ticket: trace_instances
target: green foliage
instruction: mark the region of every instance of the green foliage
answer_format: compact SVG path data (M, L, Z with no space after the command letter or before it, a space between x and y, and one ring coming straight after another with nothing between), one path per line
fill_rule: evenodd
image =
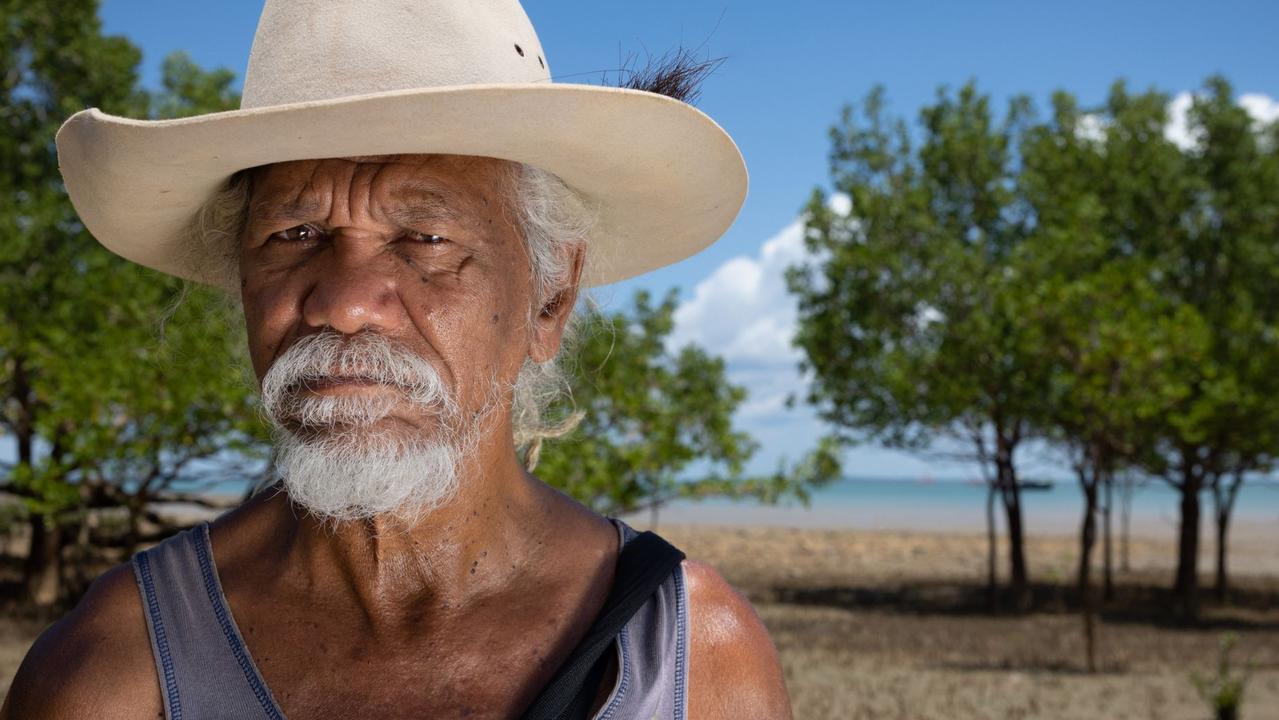
M1016 143L1030 112L1027 100L1016 97L998 120L987 99L970 83L955 93L940 91L934 104L921 110L919 132L913 135L902 120L887 116L882 88L872 91L857 113L849 106L832 132L831 175L835 190L851 200L849 213L835 212L821 192L815 192L806 209L806 244L811 259L787 271L788 287L798 297L799 325L796 341L813 376L808 398L846 441L877 441L890 446L924 450L940 435L958 439L968 447L1002 502L1010 531L1008 550L1013 603L1023 608L1031 601L1024 547L1016 452L1029 431L1046 381L1041 364L1031 360L1037 351L1037 335L1021 321L1027 310L1017 257L1032 224L1024 201L1016 192ZM990 598L994 599L993 549L988 573Z
M849 107L832 133L832 177L835 189L851 198L851 212L844 216L830 209L822 192L815 193L807 208L807 246L815 260L789 270L788 283L800 302L800 327L797 340L815 377L810 398L837 427L896 445L919 446L941 432L982 427L995 417L1005 431L1014 432L1036 390L1020 357L1026 350L1019 299L1011 289L1009 258L1025 236L1025 223L1011 194L1013 133L1023 120L1026 103L1017 99L999 123L994 120L988 102L969 84L955 96L942 92L935 105L923 110L917 150L904 122L885 117L883 90L874 90L863 104L861 118Z
M28 510L51 523L75 522L89 506L127 504L209 470L199 464L259 453L263 434L254 414L251 387L236 367L243 350L226 321L225 302L210 290L185 288L182 282L133 265L101 248L81 225L62 188L53 139L58 127L70 114L89 106L134 117L171 117L229 109L238 103L228 70L205 73L180 54L165 60L163 92L154 98L135 87L139 51L123 38L102 36L93 1L4 3L0 23L4 39L0 119L7 129L0 139L0 303L5 316L0 326L0 430L17 444L17 464L7 469L7 489L21 496Z
M1095 481L1113 476L1119 467L1150 451L1156 440L1150 424L1186 395L1185 373L1204 359L1208 332L1202 317L1158 286L1162 273L1156 259L1133 252L1134 238L1115 241L1121 229L1113 226L1110 217L1120 207L1149 208L1146 200L1132 202L1131 196L1148 191L1149 185L1120 178L1107 150L1130 155L1122 139L1133 132L1120 121L1082 113L1068 94L1055 94L1052 120L1029 128L1021 141L1022 170L1017 183L1037 219L1018 255L1019 292L1025 300L1024 324L1035 337L1029 362L1036 363L1046 384L1033 419L1038 433L1067 447L1078 470L1089 472ZM1084 131L1087 122L1103 123L1112 136L1102 141ZM1136 123L1162 138L1161 125L1147 111ZM1176 175L1176 156L1155 148L1163 166ZM1136 104L1148 111L1162 107L1160 98L1154 96ZM1104 198L1112 195L1122 198L1110 205ZM1156 176L1151 185L1170 184Z
M1015 454L1032 423L1036 400L1045 384L1039 365L1027 359L1035 352L1034 336L1020 320L1026 311L1014 259L1029 230L1025 203L1015 194L1015 144L1030 109L1026 99L1014 98L1001 120L996 120L987 99L970 83L954 94L941 90L935 103L921 111L919 136L912 136L903 120L887 117L882 89L873 90L863 103L860 116L849 106L831 132L831 175L835 190L852 200L848 214L834 212L821 192L815 192L806 209L806 246L813 258L787 271L788 287L798 297L799 325L796 340L814 377L808 398L847 441L875 440L890 446L924 449L940 434L958 438L968 445L1004 505L1010 531L1009 560L1014 604L1024 608L1030 600ZM988 569L993 602L995 570Z
M1219 643L1218 662L1214 676L1206 676L1192 672L1191 680L1199 694L1219 718L1233 719L1238 718L1250 672L1247 668L1242 673L1235 670L1231 661L1231 655L1239 638L1233 633L1225 633Z
M240 96L231 89L235 78L233 72L225 68L206 71L195 64L185 52L177 51L166 57L162 64L162 78L163 92L152 99L152 116L160 118L178 118L238 108Z
M583 410L583 422L573 433L547 444L537 466L538 476L599 511L614 514L657 505L676 498L698 498L710 496L755 497L772 503L789 496L805 497L807 489L838 476L838 448L829 440L794 466L767 477L746 477L743 468L757 448L749 436L733 427L732 415L746 397L746 390L727 381L723 360L692 344L674 351L666 346L678 300L673 292L656 305L646 292L638 292L631 312L606 313L592 308L580 321L579 339L562 362L571 375L572 400L553 411L564 416Z
M1133 95L1118 83L1100 110L1085 116L1067 94L1055 96L1053 120L1029 130L1023 143L1023 188L1036 213L1034 282L1044 299L1032 319L1044 323L1045 347L1056 380L1045 402L1044 432L1104 463L1104 472L1113 473L1116 464L1132 464L1164 477L1190 495L1226 474L1268 469L1279 449L1279 389L1275 283L1279 265L1279 204L1275 149L1247 113L1234 103L1228 82L1212 77L1194 103L1188 122L1196 146L1184 150L1165 138L1167 96L1153 92ZM1102 132L1095 138L1082 137L1079 129L1087 116ZM1193 565L1192 545L1186 545L1181 561ZM1068 289L1074 300L1051 293Z
M1276 375L1279 268L1279 167L1272 128L1260 128L1233 100L1229 83L1212 77L1194 103L1189 122L1199 146L1186 152L1165 138L1168 96L1153 91L1134 95L1117 83L1103 107L1085 113L1068 93L1056 93L1050 118L1039 122L1025 99L1014 99L1001 122L994 122L988 100L968 84L953 97L946 91L921 112L919 131L912 135L903 121L886 118L882 89L867 96L860 116L849 107L832 133L832 179L836 190L851 197L851 213L839 215L818 192L807 207L808 247L815 259L790 271L790 286L801 302L800 344L816 377L811 397L833 423L860 434L904 444L927 441L935 432L979 418L1036 421L1110 409L1155 423L1140 442L1121 442L1134 452L1144 445L1143 466L1160 473L1177 461L1178 447L1205 447L1213 472L1238 462L1261 467L1277 445L1268 428L1279 427ZM1132 406L1113 407L1113 399L1081 392L1114 385L1102 375L1124 372ZM1059 411L1044 400L1049 395L1076 407ZM1235 436L1246 426L1252 439Z
M1086 144L1082 152L1091 157L1075 175L1085 190L1074 201L1094 206L1093 225L1098 239L1093 257L1063 270L1067 272L1096 274L1101 263L1129 262L1132 276L1160 295L1161 308L1150 308L1130 326L1133 345L1162 356L1163 372L1148 376L1148 389L1129 401L1155 407L1145 415L1146 452L1133 459L1153 473L1213 477L1237 467L1262 470L1279 447L1274 431L1279 425L1276 377L1271 370L1279 359L1276 342L1275 272L1279 272L1279 205L1275 150L1264 151L1247 113L1233 102L1231 88L1222 78L1212 78L1195 101L1189 117L1190 133L1198 139L1195 147L1184 151L1165 138L1167 96L1156 92L1131 95L1119 83L1098 115L1106 127L1104 141ZM1044 195L1036 206L1063 206L1061 191ZM1068 228L1043 222L1042 232L1060 234ZM1040 170L1041 183L1057 182L1060 176ZM1159 337L1142 336L1172 322ZM1039 165L1040 157L1028 155L1027 166Z

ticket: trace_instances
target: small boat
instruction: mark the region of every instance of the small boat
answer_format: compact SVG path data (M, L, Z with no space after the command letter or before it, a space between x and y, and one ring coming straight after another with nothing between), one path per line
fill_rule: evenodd
M1023 480L1018 483L1020 490L1044 491L1051 490L1054 485L1053 481L1043 480Z

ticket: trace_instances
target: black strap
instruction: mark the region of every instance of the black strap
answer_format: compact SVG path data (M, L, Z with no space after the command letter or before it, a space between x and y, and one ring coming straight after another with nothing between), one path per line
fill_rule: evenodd
M546 687L523 715L521 720L579 720L587 717L606 668L603 656L622 628L675 569L685 557L684 553L651 532L643 532L624 545L618 560L612 589L600 613L582 640Z

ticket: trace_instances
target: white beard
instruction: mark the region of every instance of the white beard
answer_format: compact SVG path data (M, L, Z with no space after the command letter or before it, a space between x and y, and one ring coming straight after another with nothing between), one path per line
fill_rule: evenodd
M276 462L290 500L321 519L340 521L361 520L387 514L410 522L449 501L456 491L458 466L462 455L461 448L446 442L416 441L408 448L397 442L351 442L341 439L306 440L288 431L277 433Z
M461 432L457 404L433 366L411 351L376 334L364 332L347 338L331 330L302 338L277 359L262 380L263 412L274 429L277 467L291 501L322 520L342 521L363 520L386 514L412 521L451 500L457 488L458 468L473 441L476 427ZM436 414L437 428L428 436L410 436L374 429L374 424L385 419L397 403L412 405ZM392 386L399 392L321 397L306 390L306 385L333 374L365 378Z

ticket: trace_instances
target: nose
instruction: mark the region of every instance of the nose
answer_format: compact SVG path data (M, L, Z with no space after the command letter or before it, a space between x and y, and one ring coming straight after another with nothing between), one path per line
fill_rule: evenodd
M404 309L399 299L394 269L384 254L361 249L354 244L346 244L338 240L317 259L314 284L304 303L302 316L309 326L318 328L328 326L344 334L353 334L366 330L391 333L399 329L403 321Z

